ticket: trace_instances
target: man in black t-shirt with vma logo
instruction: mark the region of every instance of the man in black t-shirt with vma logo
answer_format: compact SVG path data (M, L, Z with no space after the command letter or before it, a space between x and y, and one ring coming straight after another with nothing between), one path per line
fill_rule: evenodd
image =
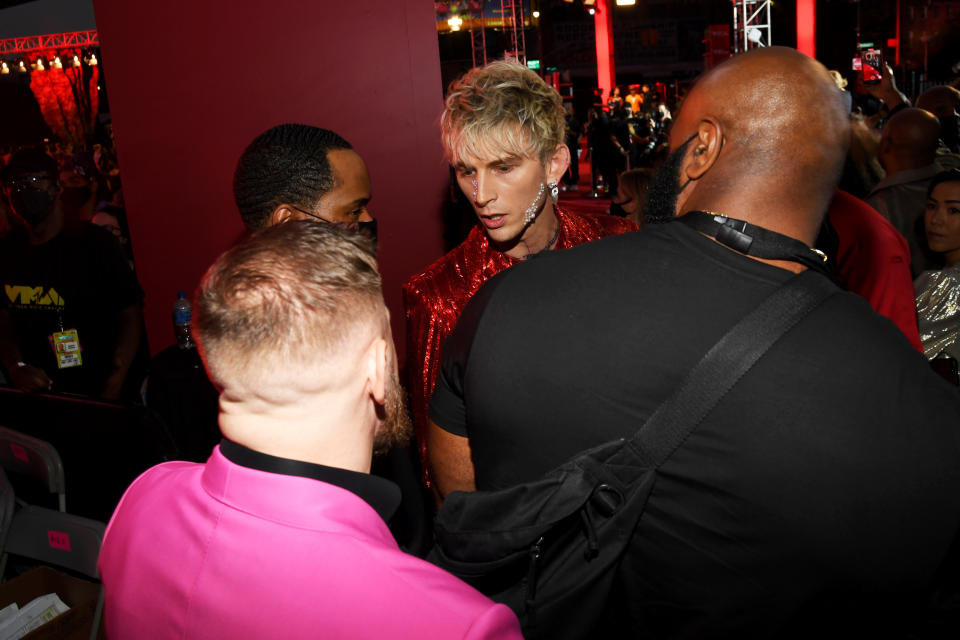
M115 238L108 232L87 222L67 224L60 202L61 189L56 163L40 149L24 149L13 154L10 164L3 170L0 195L21 227L4 238L0 250L0 282L4 286L0 301L0 361L10 381L21 390L76 393L108 399L135 398L139 385L136 381L124 388L129 370L134 363L142 334L139 285Z

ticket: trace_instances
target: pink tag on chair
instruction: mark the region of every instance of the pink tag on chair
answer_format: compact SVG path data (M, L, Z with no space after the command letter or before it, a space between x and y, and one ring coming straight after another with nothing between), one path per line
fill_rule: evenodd
M71 551L70 538L68 533L58 531L48 530L48 539L50 547L67 551Z
M25 463L29 463L29 456L25 448L15 443L10 444L11 451L15 457Z

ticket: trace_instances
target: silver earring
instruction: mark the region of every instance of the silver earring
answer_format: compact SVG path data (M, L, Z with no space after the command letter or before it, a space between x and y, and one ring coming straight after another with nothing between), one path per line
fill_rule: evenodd
M558 186L556 182L550 182L547 186L550 190L550 195L554 205L558 203L559 191Z
M532 223L536 216L537 210L544 195L546 187L543 183L541 183L538 194L530 206L524 213L524 224L526 225Z

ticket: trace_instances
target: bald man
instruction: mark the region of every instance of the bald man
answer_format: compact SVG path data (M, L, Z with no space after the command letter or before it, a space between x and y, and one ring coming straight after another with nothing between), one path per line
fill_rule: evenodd
M473 298L444 347L443 365L431 405L431 420L448 434L431 454L440 492L499 489L533 481L583 450L635 433L722 335L797 272L822 269L822 259L811 249L843 164L849 128L842 98L823 66L791 49L772 47L743 54L715 68L693 87L671 131L670 158L655 180L652 206L668 221L519 265L489 281ZM838 291L786 334L744 375L660 468L652 495L619 568L603 623L619 632L595 637L883 637L898 630L913 595L927 588L960 527L960 395L937 377L895 326L856 295ZM707 211L726 217L753 239L749 256L714 239L719 221ZM784 241L772 245L760 227Z
M878 155L880 161L887 173L887 177L877 183L867 196L866 201L893 224L896 229L906 238L911 252L911 272L914 277L935 266L923 252L923 228L917 225L923 215L926 199L926 189L931 178L939 172L956 164L956 158L937 156L941 129L938 120L932 113L918 108L905 108L893 115L883 128Z
M942 85L929 88L918 97L916 106L932 113L936 116L941 126L941 142L951 153L960 153L960 90L952 86Z

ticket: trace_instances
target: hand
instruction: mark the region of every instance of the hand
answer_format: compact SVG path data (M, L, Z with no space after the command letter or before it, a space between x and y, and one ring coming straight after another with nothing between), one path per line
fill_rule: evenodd
M99 395L102 398L108 400L116 400L120 398L121 393L125 377L122 373L113 373L106 379L104 386Z
M20 366L11 367L9 373L12 381L15 386L22 391L30 393L34 392L51 390L52 385L52 381L43 369L29 365Z
M908 99L897 87L893 74L893 70L889 64L885 64L881 70L881 78L880 82L874 85L863 85L867 92L871 95L883 101L889 110L903 103L908 103ZM858 74L858 83L861 81Z

